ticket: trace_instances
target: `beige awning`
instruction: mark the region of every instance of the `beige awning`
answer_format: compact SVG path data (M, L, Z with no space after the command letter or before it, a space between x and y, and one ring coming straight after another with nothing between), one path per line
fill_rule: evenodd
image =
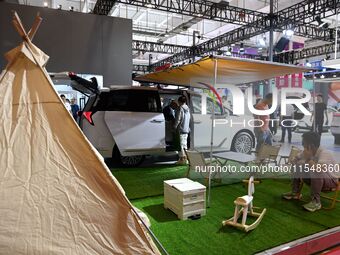
M305 67L271 62L246 59L229 57L214 56L210 56L193 63L165 70L144 75L135 78L135 80L143 82L151 82L167 84L190 86L199 86L198 82L208 82L213 83L215 70L214 67L216 61L217 64L217 83L219 87L223 87L223 84L235 85L264 80L280 76L310 71L312 69Z

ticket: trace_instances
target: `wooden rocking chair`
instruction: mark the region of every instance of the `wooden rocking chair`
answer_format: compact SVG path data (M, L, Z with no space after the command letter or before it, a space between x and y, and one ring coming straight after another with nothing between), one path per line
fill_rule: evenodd
M238 228L246 232L247 232L254 229L258 226L262 219L266 211L266 207L262 211L256 212L254 210L255 208L258 209L257 207L253 207L253 195L255 191L255 187L254 184L259 182L258 181L254 181L254 177L252 176L245 182L248 182L248 195L242 196L243 197L239 197L234 201L235 207L234 216L231 218L222 222L223 226L228 225ZM257 218L256 221L249 225L246 224L247 217L248 215ZM242 219L241 223L238 223L238 219L242 214Z

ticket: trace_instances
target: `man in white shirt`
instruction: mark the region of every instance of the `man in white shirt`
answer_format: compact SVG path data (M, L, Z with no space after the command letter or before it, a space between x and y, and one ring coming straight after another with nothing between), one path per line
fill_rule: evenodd
M188 135L190 132L190 110L186 103L187 103L187 100L185 96L180 96L178 99L178 108L176 112L175 120L174 125L174 129L175 131L176 129L180 136L180 143L181 149L179 152L179 161L176 163L181 165L187 163L186 153L185 152L187 149L187 143Z
M63 94L61 94L60 97L62 100L67 110L71 113L72 113L71 106L71 105L68 101L67 103L66 96Z
M291 143L292 137L292 126L293 122L292 119L294 119L294 108L292 105L288 104L287 106L286 104L286 113L285 115L281 115L281 122L280 120L281 126L282 134L280 142L284 143L286 132L287 130L288 134L288 142Z
M302 140L304 148L303 152L299 156L294 159L294 163L297 167L293 168L292 192L289 192L282 195L283 198L289 200L302 198L300 193L303 183L310 185L311 191L311 200L312 201L302 206L307 210L312 212L321 209L320 193L323 191L330 191L336 188L338 183L339 173L335 171L337 170L336 164L331 152L320 147L320 136L314 132L303 133Z

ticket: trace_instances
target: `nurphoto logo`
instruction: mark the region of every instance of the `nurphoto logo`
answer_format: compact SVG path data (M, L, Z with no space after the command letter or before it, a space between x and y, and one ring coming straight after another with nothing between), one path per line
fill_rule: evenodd
M259 116L268 116L276 111L278 107L279 96L278 95L278 89L274 87L272 92L273 96L271 108L265 110L261 110L255 109L255 106L253 104L253 91L252 87L247 88L245 93L238 87L234 85L226 85L226 88L231 92L233 101L233 108L232 110L234 115L245 115L245 94L248 95L246 101L249 111L253 114ZM280 103L281 115L284 116L287 114L287 105L291 105L296 107L302 113L307 116L311 116L311 112L302 104L310 102L311 97L311 93L307 89L301 88L282 88L281 90ZM263 120L259 119L251 120L245 120L236 122L231 119L215 119L213 125L230 125L230 127L237 125L245 127L261 127L265 124ZM293 119L278 119L266 119L269 123L270 126L274 126L277 121L281 126L288 127L293 127L297 126L298 122ZM295 94L304 95L300 98L288 98L288 94Z

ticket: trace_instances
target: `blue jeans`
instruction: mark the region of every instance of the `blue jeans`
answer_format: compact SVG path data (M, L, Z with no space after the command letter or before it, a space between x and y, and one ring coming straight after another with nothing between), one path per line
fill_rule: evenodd
M269 130L263 131L260 129L255 128L254 131L256 137L257 143L256 147L256 151L258 151L262 144L272 145L272 138L271 134Z

